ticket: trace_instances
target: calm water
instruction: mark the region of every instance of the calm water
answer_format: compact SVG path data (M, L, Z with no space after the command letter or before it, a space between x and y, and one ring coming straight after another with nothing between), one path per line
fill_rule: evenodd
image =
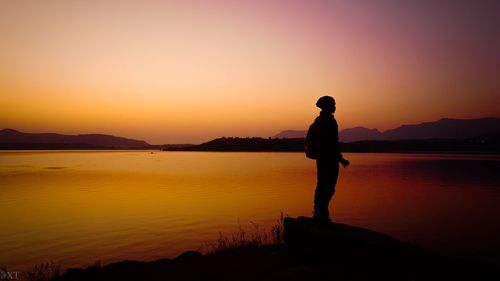
M230 234L236 232L240 226L251 231L257 224L262 232L276 222L282 212L291 216L311 215L315 178L314 162L305 158L302 153L227 153L123 151L103 152L83 152L79 151L39 152L0 152L0 265L11 271L24 271L41 262L54 261L63 267L86 266L99 261L104 264L125 259L151 260L166 257L172 257L188 249L197 249L218 238L220 232ZM473 256L500 261L500 156L429 154L379 154L359 153L345 155L353 164L347 169L341 169L337 192L330 208L337 221L381 231L406 241L413 241L427 248L447 253Z

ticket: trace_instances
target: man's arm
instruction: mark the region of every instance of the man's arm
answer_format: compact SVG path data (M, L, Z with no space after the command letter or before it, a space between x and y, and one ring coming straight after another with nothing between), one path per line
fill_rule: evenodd
M343 157L340 150L340 143L338 133L338 125L336 121L335 119L336 134L336 138L337 152L338 153L337 158L339 163L342 164L345 169L348 165L349 167L350 162L344 158Z

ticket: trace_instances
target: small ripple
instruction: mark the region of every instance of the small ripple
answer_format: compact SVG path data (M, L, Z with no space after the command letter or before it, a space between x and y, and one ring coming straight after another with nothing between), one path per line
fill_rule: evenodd
M47 166L49 167L44 167L44 169L57 170L59 170L67 168L68 167L56 166Z

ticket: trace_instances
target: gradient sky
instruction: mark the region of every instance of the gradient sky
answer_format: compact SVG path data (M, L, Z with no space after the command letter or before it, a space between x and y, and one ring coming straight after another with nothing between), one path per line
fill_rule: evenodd
M337 101L337 118L341 128L360 126L384 130L404 124L431 121L444 117L475 118L500 115L500 1L270 1L228 1L0 1L0 128L12 128L27 132L104 133L146 140L151 143L199 143L220 136L271 136L284 129L306 129L318 112L313 103L322 95L333 95Z

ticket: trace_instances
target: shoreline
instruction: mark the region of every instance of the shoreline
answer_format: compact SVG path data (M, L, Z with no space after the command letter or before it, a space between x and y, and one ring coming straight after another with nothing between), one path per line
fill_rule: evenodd
M326 277L337 280L497 280L500 276L500 265L475 258L450 256L428 251L412 244L395 239L387 235L370 230L338 223L318 224L306 217L292 218L286 217L283 224L282 242L272 244L244 243L233 245L228 245L206 254L194 251L187 251L173 259L165 258L148 262L126 260L101 266L96 265L85 268L70 268L63 274L50 280L204 280L322 280Z
M293 153L304 154L304 151L289 150L291 151L267 150L198 150L160 149L0 149L0 153L44 152L48 153L53 152L151 152L155 153L160 152L200 152L229 153L235 152L254 153ZM495 156L500 155L500 151L475 151L459 150L455 151L449 150L437 150L421 151L417 150L413 151L407 150L396 150L392 151L342 151L342 153L349 153L360 154L364 153L381 154L437 154L450 155L454 154L461 155L490 155Z

